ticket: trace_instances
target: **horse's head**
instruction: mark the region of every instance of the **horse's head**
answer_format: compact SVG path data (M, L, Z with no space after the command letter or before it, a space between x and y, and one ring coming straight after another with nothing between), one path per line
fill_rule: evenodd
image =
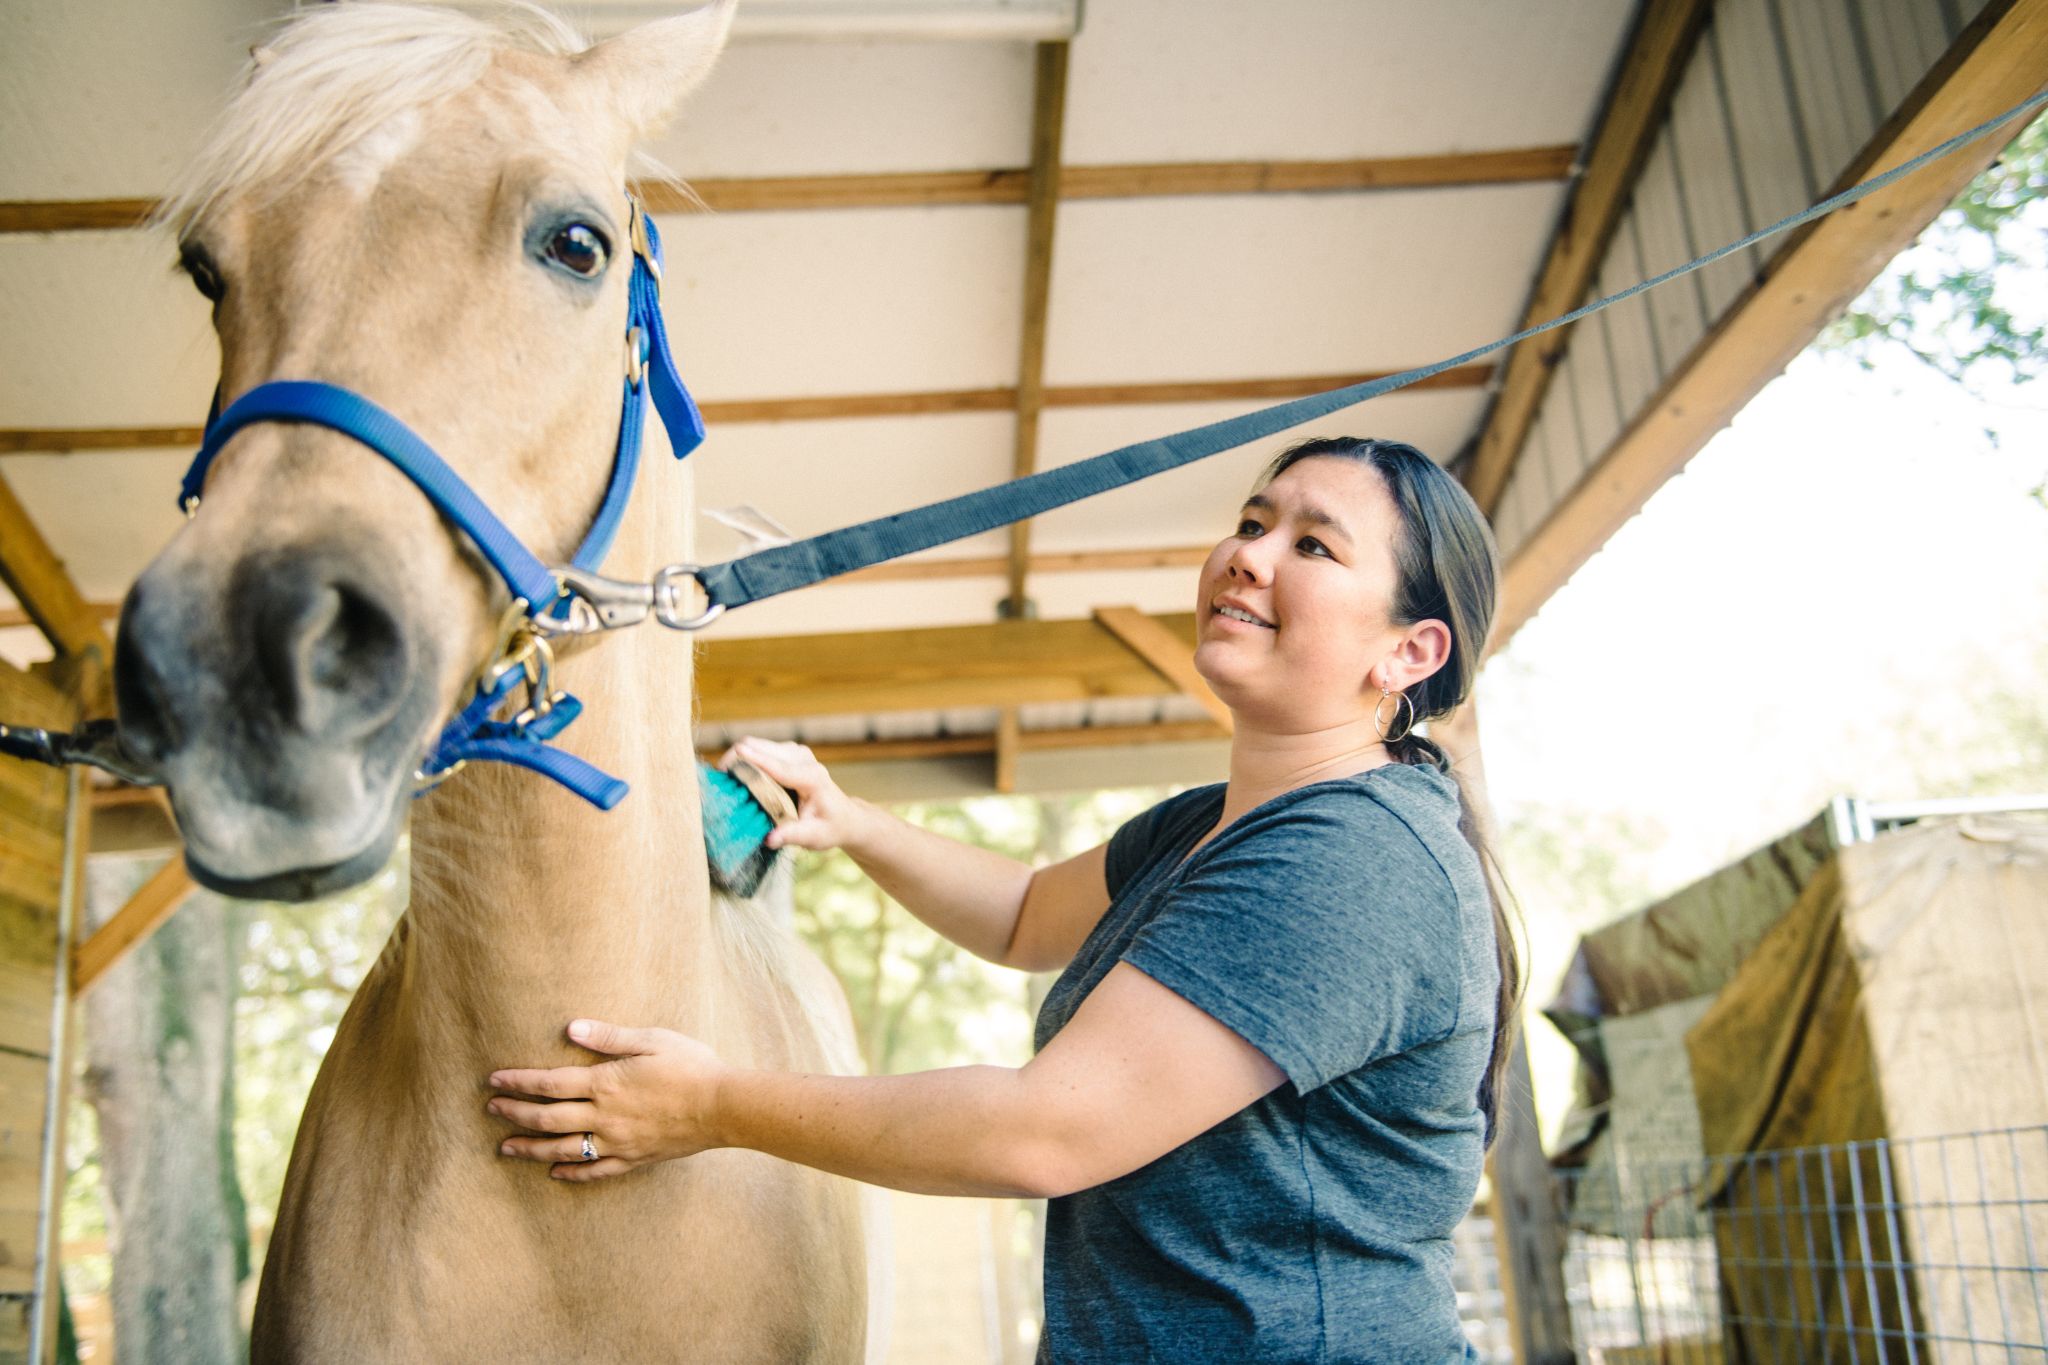
M561 563L589 525L603 492L620 416L631 251L625 177L632 146L709 67L723 40L733 3L720 2L586 49L566 29L535 13L508 30L447 10L357 3L315 9L255 53L248 81L169 209L184 267L211 302L222 355L221 402L270 380L311 378L351 389L385 407L425 438L538 556ZM383 865L402 825L416 767L490 646L508 596L469 543L384 459L323 426L265 423L235 434L209 471L203 506L134 585L123 610L116 675L124 742L166 779L197 878L228 893L297 898L355 883Z

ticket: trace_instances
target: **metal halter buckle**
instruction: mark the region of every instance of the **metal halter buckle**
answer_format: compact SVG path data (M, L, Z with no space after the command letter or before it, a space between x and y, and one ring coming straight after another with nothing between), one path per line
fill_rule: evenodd
M654 253L647 233L646 210L637 197L629 195L630 216L629 233L632 250L645 264L658 291L662 283L662 268Z
M647 357L647 345L642 329L636 325L629 329L626 340L626 377L631 388L637 391L642 385Z
M568 604L565 617L538 613L532 619L532 630L549 637L593 634L639 624L652 615L662 626L685 631L700 629L724 613L723 604L710 603L696 616L686 616L684 580L695 580L702 567L694 564L675 564L661 569L649 583L614 579L572 566L559 567L554 571Z

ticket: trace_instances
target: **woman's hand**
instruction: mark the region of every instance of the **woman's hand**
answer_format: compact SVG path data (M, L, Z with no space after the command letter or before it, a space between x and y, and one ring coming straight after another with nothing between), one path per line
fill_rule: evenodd
M819 851L846 846L856 838L864 807L841 790L807 746L796 743L777 742L749 736L741 739L718 761L721 769L728 768L733 759L743 759L798 797L798 818L772 830L764 841L772 848L795 846Z
M549 1069L509 1069L491 1073L489 1085L502 1093L489 1101L488 1111L540 1136L515 1136L502 1142L500 1155L552 1163L551 1176L569 1181L598 1179L719 1146L714 1122L718 1084L728 1070L705 1044L669 1030L624 1028L597 1021L577 1020L567 1030L572 1042L618 1060ZM584 1157L584 1135L589 1134L595 1160Z

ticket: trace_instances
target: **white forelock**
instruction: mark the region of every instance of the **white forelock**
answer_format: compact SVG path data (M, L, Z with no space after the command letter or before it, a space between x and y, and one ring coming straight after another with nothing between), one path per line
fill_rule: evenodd
M489 18L445 8L364 1L303 9L253 55L241 89L210 134L205 147L172 186L155 217L181 232L221 196L260 185L283 188L344 150L355 147L397 118L464 90L481 77L495 54L512 51L567 57L583 51L589 43L561 18L527 3L509 3Z

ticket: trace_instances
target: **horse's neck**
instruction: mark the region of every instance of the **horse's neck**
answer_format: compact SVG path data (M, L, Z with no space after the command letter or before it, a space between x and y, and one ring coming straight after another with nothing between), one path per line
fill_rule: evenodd
M562 1025L580 1015L706 1031L719 994L692 741L690 642L651 622L572 651L556 664L556 683L581 699L586 710L558 744L630 783L631 793L615 810L602 813L536 773L474 764L423 801L413 823L413 894L407 917L403 998L414 1028L478 1040L485 1047L560 1045ZM681 558L681 494L677 470L644 468L643 481L607 570L643 577L665 559Z

